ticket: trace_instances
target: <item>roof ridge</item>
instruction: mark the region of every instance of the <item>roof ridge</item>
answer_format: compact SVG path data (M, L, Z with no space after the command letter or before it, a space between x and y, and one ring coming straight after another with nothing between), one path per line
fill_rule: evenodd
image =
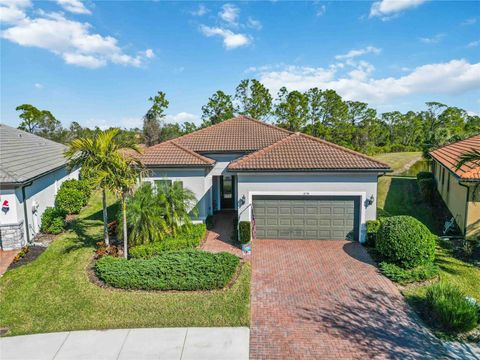
M341 146L323 139L319 138L300 132L299 131L299 135L307 138L324 144L328 146L331 146L342 151L361 157L364 159L375 162L384 166L388 168L390 168L389 164L384 163L366 155L348 148Z
M243 117L249 120L271 128L285 132L289 134L293 134L294 132L288 130L280 127L263 121L258 119L256 119L247 115L240 115L236 117ZM233 119L235 119L234 117Z
M432 153L445 148L447 147L451 147L460 145L460 144L471 140L477 137L480 139L480 134L474 134L476 135L472 135L464 139L448 144L446 144L431 151L430 153Z
M173 145L184 151L185 151L193 156L197 157L199 159L208 164L212 164L216 162L215 161L199 154L173 141L170 141Z
M246 161L251 160L251 159L256 157L277 146L284 142L285 142L289 139L291 139L295 136L299 134L290 132L291 134L288 136L279 140L276 142L256 151L233 161L228 165L229 169L232 164L234 168L234 166Z

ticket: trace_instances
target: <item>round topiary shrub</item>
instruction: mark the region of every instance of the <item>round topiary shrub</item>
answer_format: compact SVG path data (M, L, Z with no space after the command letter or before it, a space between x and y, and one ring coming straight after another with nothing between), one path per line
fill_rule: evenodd
M479 312L475 303L467 298L465 293L455 286L445 283L438 283L427 288L426 299L426 314L435 326L446 332L455 334L472 330L477 326L479 319Z
M79 213L84 204L84 194L79 190L74 188L66 187L61 187L56 196L55 201L55 207L59 208L69 214L75 214Z
M41 219L41 232L48 234L58 234L62 232L65 227L65 217L66 213L64 211L57 208L47 207L43 213Z
M377 234L376 244L376 248L384 261L395 264L405 269L409 269L419 265L429 263L434 260L435 248L436 244L435 237L423 223L410 216L394 216L392 217L384 218Z

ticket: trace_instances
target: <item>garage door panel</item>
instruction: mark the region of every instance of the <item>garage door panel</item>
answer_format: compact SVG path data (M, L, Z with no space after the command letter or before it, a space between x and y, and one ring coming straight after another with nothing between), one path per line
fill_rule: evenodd
M308 197L296 198L285 196L266 196L259 198L254 196L253 207L256 220L257 238L290 239L352 239L356 237L356 227L358 227L359 207L359 202L358 198L336 197Z

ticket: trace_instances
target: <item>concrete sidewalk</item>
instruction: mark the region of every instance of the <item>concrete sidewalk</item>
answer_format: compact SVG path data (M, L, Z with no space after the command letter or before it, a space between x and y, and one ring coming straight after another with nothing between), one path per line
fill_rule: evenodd
M125 360L164 359L248 359L249 353L249 329L245 327L227 328L163 328L123 329L99 331L95 330L30 335L0 338L0 360L109 360L114 359Z

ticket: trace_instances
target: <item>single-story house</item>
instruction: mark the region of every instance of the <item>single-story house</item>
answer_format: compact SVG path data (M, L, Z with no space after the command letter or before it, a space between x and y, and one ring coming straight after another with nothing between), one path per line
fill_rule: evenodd
M154 183L181 181L184 187L193 191L198 200L199 220L205 220L207 216L222 210L233 210L237 212L240 221L255 221L255 238L260 239L346 239L365 241L366 221L376 218L377 181L379 176L389 171L389 166L367 156L323 140L300 133L294 133L246 116L239 116L192 133L145 149L141 159L150 171L144 180Z
M461 141L447 145L430 152L432 159L432 168L437 184L437 188L442 198L452 214L462 233L468 238L472 238L480 236L480 192L476 186L480 183L480 164L472 162L467 163L457 170L456 168L460 157L460 155L473 149L480 150L480 134ZM474 196L475 186L477 190Z
M0 249L6 250L18 248L32 242L35 236L39 231L41 223L41 216L46 208L54 206L55 196L62 182L68 179L78 179L79 170L70 172L67 168L64 154L66 146L32 134L1 124L0 131Z

